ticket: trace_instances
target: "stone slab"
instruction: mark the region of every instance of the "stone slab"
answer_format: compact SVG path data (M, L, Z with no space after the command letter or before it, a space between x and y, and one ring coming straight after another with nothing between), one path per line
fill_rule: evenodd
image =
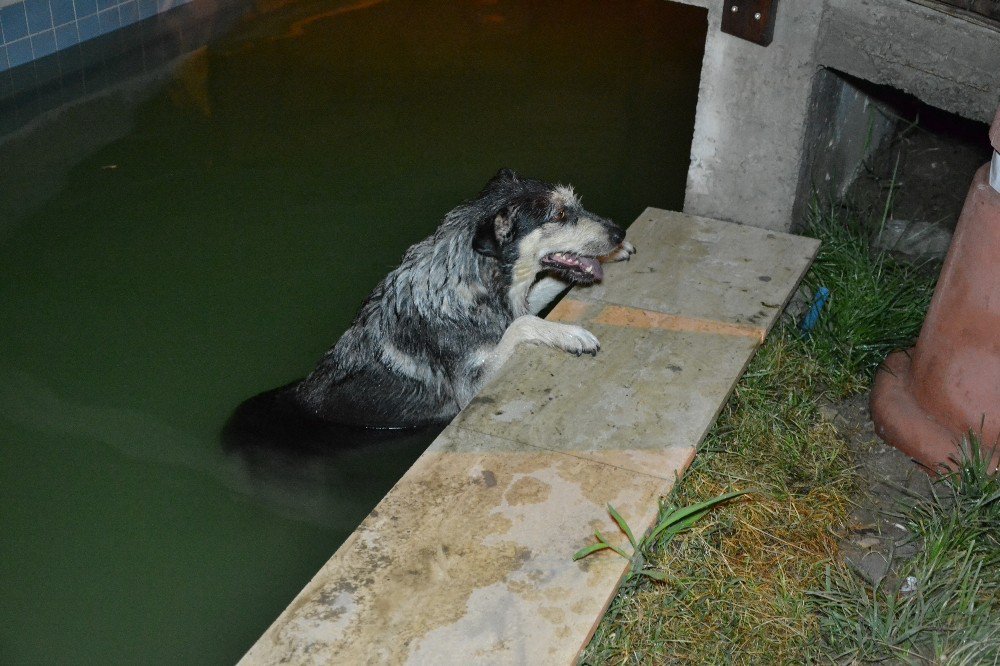
M566 455L462 430L453 425L446 429L245 657L244 664L516 664L565 663L578 652L609 599L609 592L625 571L627 562L609 550L573 563L572 553L593 541L594 528L621 543L626 541L608 517L606 506L610 502L634 525L646 525L655 519L658 496L669 489L670 482ZM685 467L693 451L686 449L673 463Z
M779 315L790 292L815 256L820 242L798 236L673 212L650 208L643 212L629 230L628 237L639 250L629 263L606 266L604 282L591 288L574 290L574 298L598 301L719 322L756 326L766 332Z
M671 480L676 474L677 449L695 447L715 418L723 401L761 340L759 336L709 334L595 323L605 308L596 304L578 318L565 318L558 308L552 315L584 326L598 337L603 347L595 358L574 356L538 348L527 349L510 361L499 378L481 391L478 396L453 422L463 428L601 462Z
M608 515L607 504L615 506L639 535L657 519L658 502L692 460L697 446L817 250L816 241L649 208L628 232L641 253L632 262L608 266L605 286L575 290L549 314L552 319L585 325L603 342L596 359L540 348L521 349L495 380L441 434L244 657L242 664L563 664L573 662L588 640L629 564L610 550L573 562L572 553L593 542L594 528L621 544L626 542Z

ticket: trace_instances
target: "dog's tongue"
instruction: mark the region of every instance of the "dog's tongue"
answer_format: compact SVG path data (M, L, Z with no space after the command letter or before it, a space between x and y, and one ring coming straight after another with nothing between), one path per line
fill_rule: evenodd
M589 272L594 276L595 280L599 281L603 279L603 269L600 263L597 259L586 257L580 257L578 260L580 266L585 269L590 268Z

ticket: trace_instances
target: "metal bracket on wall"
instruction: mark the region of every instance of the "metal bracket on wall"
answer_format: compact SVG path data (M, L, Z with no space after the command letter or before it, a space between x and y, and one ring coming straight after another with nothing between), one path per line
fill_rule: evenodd
M722 32L765 46L769 45L772 41L774 25L778 0L724 0L721 27Z

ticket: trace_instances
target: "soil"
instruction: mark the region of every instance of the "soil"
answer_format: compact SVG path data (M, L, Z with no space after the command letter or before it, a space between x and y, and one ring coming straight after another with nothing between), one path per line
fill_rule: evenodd
M846 196L847 205L861 213L861 219L880 220L891 190L891 218L935 224L948 232L954 230L974 174L978 168L989 161L992 151L987 135L987 126L921 105L911 107L909 102L896 100L892 111L900 113L899 130L865 165Z
M907 529L901 515L906 506L930 497L932 480L926 471L907 456L879 439L875 434L868 408L869 392L837 404L824 406L821 410L823 417L831 421L846 438L855 457L859 479L856 503L847 532L840 539L840 552L845 561L871 584L884 583L894 590L901 582L896 575L902 563L920 551L920 543Z

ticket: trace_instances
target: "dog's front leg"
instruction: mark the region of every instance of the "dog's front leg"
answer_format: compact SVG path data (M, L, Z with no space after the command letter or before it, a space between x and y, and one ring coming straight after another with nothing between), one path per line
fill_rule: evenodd
M472 390L465 400L460 400L463 408L481 388L494 378L520 345L525 344L542 345L566 351L577 355L588 354L596 356L600 348L599 340L590 332L579 326L548 321L533 315L525 315L516 319L506 330L497 346L483 357L479 366L475 385L468 387Z

